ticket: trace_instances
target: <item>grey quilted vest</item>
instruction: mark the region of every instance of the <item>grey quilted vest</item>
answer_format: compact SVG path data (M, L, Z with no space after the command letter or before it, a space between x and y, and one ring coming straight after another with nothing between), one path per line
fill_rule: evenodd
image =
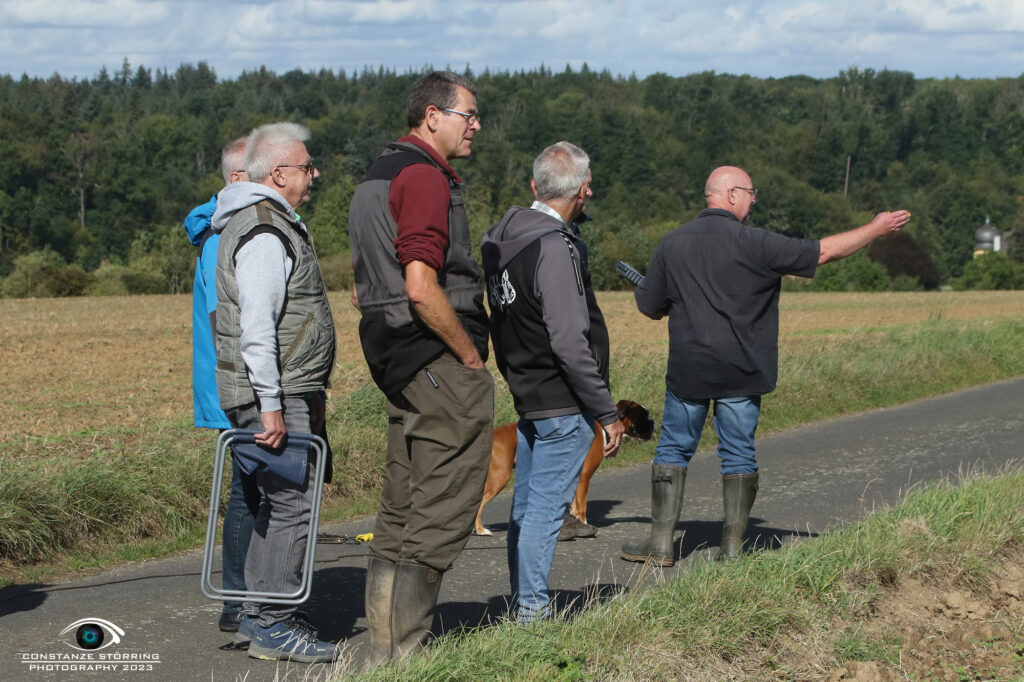
M303 229L270 201L264 200L235 214L223 229L218 250L217 281L219 303L216 315L217 385L222 409L226 410L255 402L255 395L249 382L240 348L240 313L234 257L243 239L257 228L266 229L280 238L294 264L287 284L285 304L277 324L278 359L283 395L294 396L326 388L334 365L336 346L334 321L312 243Z

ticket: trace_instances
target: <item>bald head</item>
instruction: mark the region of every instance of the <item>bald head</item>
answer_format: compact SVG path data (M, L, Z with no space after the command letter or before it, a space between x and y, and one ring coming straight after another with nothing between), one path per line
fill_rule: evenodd
M706 183L705 191L708 207L726 210L732 213L740 222L745 222L749 216L751 207L755 202L753 183L749 175L740 168L732 166L722 166L712 171Z

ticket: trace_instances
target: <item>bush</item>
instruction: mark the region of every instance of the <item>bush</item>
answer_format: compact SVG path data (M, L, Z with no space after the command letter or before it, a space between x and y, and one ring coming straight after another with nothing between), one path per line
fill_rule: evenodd
M14 298L75 296L83 294L92 281L92 277L76 264L68 265L58 253L47 248L42 251L33 252L17 257L14 262L14 269L3 281L0 290L3 296Z
M885 291L891 288L889 276L884 266L869 259L863 250L845 259L819 267L814 278L810 280L797 277L783 277L783 290L790 291L847 292L866 291Z
M127 295L129 292L124 282L124 276L127 271L125 266L104 260L93 274L93 283L86 289L85 294L89 296L110 296Z
M867 251L869 259L883 265L894 280L894 289L899 291L924 289L929 290L937 289L939 284L939 273L934 261L924 248L911 236L905 232L898 232L872 243ZM901 277L908 277L917 282L913 289L895 289L895 280Z
M319 263L325 287L330 291L340 291L351 290L354 284L354 274L352 266L351 254L346 251L319 258Z
M1002 253L985 253L968 262L964 267L963 276L952 281L952 285L955 290L1003 290L1024 288L1024 265L1015 263Z
M168 292L167 282L163 274L153 264L148 258L144 258L137 262L133 262L131 266L125 266L104 261L94 274L92 283L85 293L91 296L111 296L135 294L159 294Z

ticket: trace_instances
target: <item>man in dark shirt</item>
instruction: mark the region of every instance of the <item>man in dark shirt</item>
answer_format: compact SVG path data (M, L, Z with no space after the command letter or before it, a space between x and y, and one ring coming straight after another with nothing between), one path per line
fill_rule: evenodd
M741 552L751 507L758 489L758 470L754 442L762 395L773 391L777 381L778 335L778 303L782 275L813 277L817 266L849 256L879 237L897 231L910 220L907 211L879 213L870 224L817 241L793 238L744 225L758 196L749 176L740 168L725 166L711 172L705 190L708 206L695 220L668 233L655 249L646 278L634 292L639 311L655 320L669 314L669 355L662 429L652 466L652 522L648 539L624 545L620 553L624 559L670 566L674 564L673 535L681 510L687 465L698 445L710 404L714 401L713 424L719 440L725 520L718 558L732 558Z
M371 165L352 198L349 223L355 279L354 302L361 311L360 342L372 376L387 398L388 430L386 473L367 569L366 610L370 633L370 659L373 664L410 653L428 642L442 576L465 547L482 494L491 448L493 421L493 381L486 367L488 331L481 272L473 256L460 179L448 161L469 156L474 136L481 129L473 82L452 72L434 72L413 85L406 108L410 134L391 144Z

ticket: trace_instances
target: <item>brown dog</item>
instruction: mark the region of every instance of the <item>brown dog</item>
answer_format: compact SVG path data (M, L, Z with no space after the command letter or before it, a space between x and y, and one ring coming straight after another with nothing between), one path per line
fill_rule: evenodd
M494 429L492 452L482 500L475 521L474 535L493 535L482 523L481 517L484 506L506 486L510 479L514 468L517 443L516 423L508 423ZM570 513L586 527L586 516L587 496L590 480L603 459L604 441L604 430L598 428L593 442L586 456ZM642 441L650 440L654 430L654 424L644 406L632 401L622 400L617 403L618 416L626 429L625 435ZM576 533L576 537L586 537L584 533Z

